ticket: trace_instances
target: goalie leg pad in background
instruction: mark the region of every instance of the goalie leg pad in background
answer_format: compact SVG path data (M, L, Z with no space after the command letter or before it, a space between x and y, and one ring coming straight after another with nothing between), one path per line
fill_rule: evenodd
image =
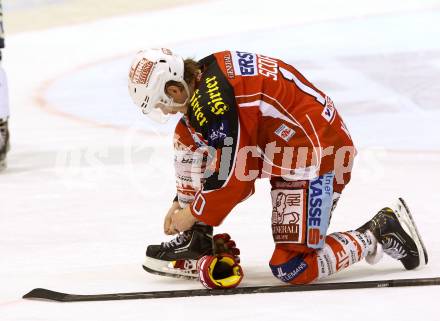
M9 107L8 88L7 83L6 74L4 70L0 64L0 119L4 120L8 118L9 114Z

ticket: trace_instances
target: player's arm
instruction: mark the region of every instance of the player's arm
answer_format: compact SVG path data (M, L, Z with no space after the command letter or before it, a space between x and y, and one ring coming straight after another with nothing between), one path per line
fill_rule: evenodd
M188 207L194 199L196 192L201 188L206 161L203 153L199 152L196 147L197 145L192 136L187 123L187 119L184 115L176 126L174 137L174 163L176 182L176 186L177 194L170 209L165 217L164 224L164 230L165 234L174 234L189 229L195 222L194 218L191 214Z
M223 220L238 203L253 193L254 179L244 180L237 176L235 170L237 166L237 155L239 148L249 145L246 130L240 131L240 123L238 109L235 99L234 89L228 81L216 63L212 63L204 72L196 93L191 101L189 121L196 134L194 139L199 139L198 149L208 148L208 158L202 181L202 188L196 191L194 200L190 204L188 209L183 210L180 216L176 215L176 219L181 218L181 222L175 222L181 228L188 226L191 221L190 212L195 219L212 226L218 226ZM246 161L242 159L239 165L243 166Z
M240 131L240 124L238 114L235 103L231 102L230 110L217 119L214 127L220 134L216 136L217 140L214 142L210 141L210 146L215 147L215 157L211 158L206 166L205 179L201 189L196 192L194 200L190 205L191 214L198 220L212 226L218 226L237 204L252 194L254 189L254 183L255 179L245 179L237 174L237 167L247 166L247 160L243 157L238 157L240 148L249 144L245 131ZM210 131L208 135L207 139L211 139L214 135ZM222 126L222 124L228 124L228 126Z

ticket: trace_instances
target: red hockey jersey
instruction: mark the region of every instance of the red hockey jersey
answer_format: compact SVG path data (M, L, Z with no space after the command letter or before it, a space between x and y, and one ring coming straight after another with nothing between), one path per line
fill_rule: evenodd
M351 138L347 129L329 97L315 87L300 73L293 67L283 61L258 54L235 51L225 51L210 55L199 62L202 70L202 78L196 85L195 92L191 98L188 113L184 115L176 127L176 145L190 147L192 152L207 153L207 163L200 187L189 206L194 216L199 220L214 226L219 225L237 204L252 194L254 190L254 183L257 178L280 176L289 180L309 180L325 173L335 172L334 191L340 193L350 178L351 167L355 152ZM178 189L182 192L191 193L191 189L187 189L180 182Z

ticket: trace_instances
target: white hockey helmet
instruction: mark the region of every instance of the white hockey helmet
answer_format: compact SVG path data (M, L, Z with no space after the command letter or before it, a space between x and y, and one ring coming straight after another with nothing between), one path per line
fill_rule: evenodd
M165 93L165 86L168 81L176 81L182 84L186 91L189 98L189 90L184 78L184 61L182 57L173 54L170 49L162 48L160 49L149 49L138 52L133 61L129 73L128 86L130 95L134 103L141 108L142 112L154 120L161 122L166 121L167 116L162 109L169 110L174 110L185 105L189 99L182 104L175 103L172 98Z

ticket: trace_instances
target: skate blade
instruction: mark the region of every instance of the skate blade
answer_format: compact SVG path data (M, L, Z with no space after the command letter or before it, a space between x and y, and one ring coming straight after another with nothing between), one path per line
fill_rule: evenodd
M143 264L143 269L148 272L153 274L170 277L188 279L193 280L198 279L198 275L197 270L189 270L177 268L173 268L173 261L167 261L155 259L147 256ZM195 267L197 260L187 260Z
M408 207L405 202L402 198L398 198L396 209L393 210L406 233L412 237L417 247L419 256L419 267L428 264L428 257L426 249L419 233L412 215Z

